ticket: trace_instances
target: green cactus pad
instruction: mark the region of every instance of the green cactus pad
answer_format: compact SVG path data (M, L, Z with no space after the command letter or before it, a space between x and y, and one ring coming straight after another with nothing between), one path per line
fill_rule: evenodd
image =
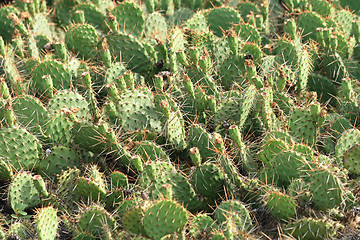
M209 29L208 27L207 20L203 13L201 12L196 12L191 18L186 21L185 25L190 29L201 32L205 32Z
M357 144L353 146L353 147L346 151L343 157L343 162L346 169L351 173L353 173L358 175L360 174L359 161L360 157L359 152L360 148L360 144Z
M70 27L66 32L65 41L68 49L73 51L77 56L78 54L81 58L90 59L96 57L97 52L96 51L96 47L99 40L96 30L92 25L86 24L75 24Z
M241 19L240 15L235 9L228 7L223 7L221 8L214 8L204 14L206 17L210 30L212 30L216 36L220 37L223 35L221 31L226 31L232 27L232 25L237 24L239 23Z
M144 29L145 25L145 20L144 15L142 11L139 6L135 3L129 2L123 2L120 4L112 10L113 15L115 16L117 21L119 25L119 31L123 32L127 34L131 34L135 36L140 35L141 35Z
M157 111L161 112L163 116L161 121L165 123L165 135L167 140L171 146L175 149L179 150L183 150L187 147L186 136L185 125L183 115L178 105L170 95L164 94L157 94L154 101ZM168 104L169 112L168 116L165 115L163 111L161 105L165 102Z
M5 181L9 181L11 180L13 176L13 172L11 168L4 160L0 159L0 180Z
M311 195L309 189L309 183L304 181L302 178L297 178L299 179L294 179L287 188L287 193L288 193L297 200L299 204L303 204L309 202L311 197Z
M322 39L317 39L317 28L326 28L326 24L324 20L318 13L314 12L302 12L298 17L296 22L298 27L302 29L303 31L303 38L305 39L309 39L320 40Z
M329 219L320 220L311 218L304 218L291 223L287 224L285 228L285 233L289 234L297 239L306 240L315 240L330 239L336 235L336 230L340 226L333 221Z
M58 179L58 183L56 193L58 200L69 208L72 209L77 209L78 206L76 204L80 197L78 193L73 190L77 187L76 184L76 180L79 176L81 172L81 170L74 168L62 172Z
M116 137L114 131L105 123L97 125L89 123L83 124L85 123L74 123L72 130L71 128L71 133L75 144L76 144L82 148L92 152L97 155L101 154L106 150L116 145Z
M36 233L35 233L32 225L30 221L26 219L23 219L23 220L15 222L10 225L8 230L6 234L6 239L16 238L23 239L29 239L35 236Z
M309 77L308 84L308 89L311 91L316 91L317 94L321 103L327 103L329 100L331 105L335 105L335 99L334 99L337 95L338 91L336 86L333 81L324 76L323 76L319 74L312 73Z
M91 120L91 116L88 102L78 93L70 91L64 90L63 91L59 91L52 99L51 98L47 106L48 112L49 110L50 115L54 115L56 112L60 112L64 109L69 110L75 113L75 115L79 121L83 121L86 122Z
M127 69L131 70L135 72L143 74L146 73L154 68L154 65L156 56L154 56L152 52L149 52L141 42L135 38L121 33L112 33L108 35L107 34L106 38L109 45L109 48L117 60L118 61L122 61L127 63Z
M339 139L338 138L337 143L335 149L335 154L339 162L341 162L345 153L359 142L360 142L360 130L356 129L350 129L344 132L343 132Z
M301 177L305 177L307 176L307 172L305 171L309 170L309 163L304 156L296 152L292 151L283 151L274 157L273 161L273 166L278 176L280 181L286 186L289 185L290 181L297 178Z
M225 95L227 95L224 101L220 106L214 117L217 123L223 123L223 121L230 122L239 126L239 128L242 128L249 115L254 103L256 95L256 88L254 85L250 85L243 91L230 91Z
M166 40L167 34L167 25L165 17L160 14L161 13L156 12L147 16L145 24L145 34L148 38L153 39L157 38L163 41Z
M250 55L253 57L253 61L256 67L258 67L262 62L263 57L263 53L259 45L255 43L247 42L241 46L241 53L245 55Z
M339 30L344 34L346 38L349 38L352 30L352 23L354 19L354 15L351 12L351 11L344 9L341 10L334 13L334 18L337 23L339 27L338 30Z
M242 87L246 86L245 73L246 73L245 64L245 56L241 55L231 55L222 63L218 70L218 72L221 77L221 82L223 86L227 89L228 89L235 83L239 84Z
M45 132L46 138L47 136L46 142L52 144L60 144L64 146L68 146L72 143L72 139L71 130L73 126L73 122L68 118L64 112L58 112L49 118L47 123L46 124L45 128L46 128Z
M224 223L229 218L231 218L236 226L239 230L245 230L249 231L253 228L253 224L249 212L244 205L244 204L239 201L235 200L229 200L225 201L222 201L220 205L216 208L214 212L215 218L218 222L220 224Z
M199 125L194 125L190 128L189 133L189 146L190 148L194 147L198 147L200 154L204 161L208 160L215 157L216 155L215 148L215 144L214 140L210 134L206 132L206 130Z
M95 5L83 3L83 4L76 5L72 11L72 15L73 15L77 12L75 11L83 11L84 13L86 22L90 24L96 28L97 29L105 29L104 23L105 21L105 17L99 10Z
M36 137L30 134L27 130L20 128L0 128L0 155L10 167L17 170L24 169L29 170L34 168L38 161L39 155L39 150L41 149L41 145Z
M294 199L290 196L280 192L274 191L272 192L268 192L264 200L270 212L276 217L282 220L288 220L295 217L297 212L296 211L296 203Z
M297 138L300 143L304 143L309 145L311 146L315 144L317 140L319 130L309 110L304 108L296 108L291 114L289 120L289 132L293 137Z
M33 88L40 96L45 95L43 96L52 97L50 91L53 91L52 87L57 90L70 89L71 85L72 76L71 76L69 71L66 67L66 65L56 60L48 60L50 61L45 61L38 64L35 67L31 72ZM46 75L50 76L52 81L51 85L45 85L44 81L43 76L47 76Z
M4 40L5 41L10 41L12 38L15 28L13 21L8 17L9 13L13 13L17 15L19 14L19 10L18 9L14 7L9 5L10 6L5 6L0 8L0 20L2 23L0 29L0 34Z
M17 213L22 214L23 211L31 208L36 206L41 203L40 194L36 187L34 183L32 174L27 172L21 172L15 175L9 187L9 198L12 209Z
M278 154L281 152L288 150L289 150L289 146L283 141L278 139L271 139L263 143L262 151L260 152L259 152L258 156L263 163L268 167L271 167L273 163L273 158Z
M103 208L100 206L96 205L92 205L92 206L85 208L82 212L77 226L81 233L82 232L87 232L94 236L95 238L93 239L98 239L104 237L104 233L107 228L112 232L115 228L115 221L113 217Z
M42 135L49 117L48 113L46 109L42 104L39 99L29 96L20 96L13 99L12 105L17 121L30 132L38 136Z
M139 178L139 184L142 188L150 190L151 196L155 199L159 199L159 197L163 195L161 188L163 185L170 184L172 189L172 198L183 204L189 211L196 209L199 205L195 191L188 181L188 179L181 174L177 172L173 165L169 163L157 161L158 162L149 163L151 171L149 173L146 169Z
M190 237L191 236L196 239L197 238L201 238L205 232L207 234L211 232L211 230L216 229L218 226L211 217L205 214L198 214L191 220L189 228Z
M311 172L310 177L310 191L312 192L313 196L312 200L316 207L324 211L338 206L343 202L344 196L344 188L343 184L339 178L335 173L325 169L319 169Z
M239 2L236 8L239 12L241 15L241 17L246 21L244 22L248 22L248 18L247 16L252 13L253 14L259 14L261 13L259 7L253 2Z
M80 196L81 196L86 199L91 199L89 200L97 201L105 198L106 194L106 186L104 178L103 173L100 172L96 166L90 166L86 169L86 173L84 177L80 177L76 179L76 190Z
M186 210L181 206L174 202L167 200L163 200L165 201L160 201L154 204L146 210L145 215L143 221L144 227L147 235L153 239L160 239L168 234L171 234L176 232L180 232L185 226L187 222L188 218L188 214Z
M121 98L117 104L118 117L125 132L135 131L144 128L152 132L160 133L162 129L162 124L160 121L160 115L156 112L153 100L153 96L151 92L148 88L135 89L135 90L124 93Z
M253 26L249 24L244 23L242 24L238 24L233 27L233 29L237 35L240 41L246 42L250 42L256 44L261 44L261 37L259 31Z
M108 84L112 84L110 83L114 82L116 83L118 88L121 89L121 85L120 87L117 82L117 78L122 77L126 71L126 69L122 64L118 62L119 63L114 63L111 67L107 69L105 77L107 85Z
M169 24L170 28L172 26L182 25L184 23L194 15L194 13L191 9L184 7L175 11L173 15L169 17ZM205 22L206 24L206 20L204 18Z
M38 165L37 170L42 176L50 179L54 179L57 175L59 175L64 171L68 169L66 168L80 167L80 160L76 152L73 150L69 148L62 146L55 146L48 155L46 154L44 158L40 161Z
M153 142L147 141L143 141L138 143L134 149L134 154L141 156L142 158L145 162L150 161L155 161L170 162L170 158L169 157L166 153L160 146Z
M142 222L144 217L145 213L144 209L140 206L137 206L125 212L122 218L122 221L121 221L124 228L128 231L134 234L145 235L145 230Z
M114 189L120 189L127 188L129 185L128 181L128 177L123 173L119 171L113 171L110 176L111 182L111 188Z
M224 176L221 170L217 165L213 164L202 164L201 166L196 169L192 176L192 181L194 186L198 193L199 193L211 199L217 199L222 196L223 196L224 192L225 177Z
M36 227L39 239L40 240L54 240L57 234L57 229L59 224L59 220L57 216L57 209L56 209L52 207L46 207L37 210L36 221Z

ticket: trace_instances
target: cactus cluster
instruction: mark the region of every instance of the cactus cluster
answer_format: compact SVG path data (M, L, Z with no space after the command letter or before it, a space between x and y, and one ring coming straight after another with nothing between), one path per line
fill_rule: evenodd
M136 1L14 0L10 4L0 6L0 194L0 239L106 239L110 240L133 239L165 240L182 239L359 239L360 121L360 3L350 0L142 0Z

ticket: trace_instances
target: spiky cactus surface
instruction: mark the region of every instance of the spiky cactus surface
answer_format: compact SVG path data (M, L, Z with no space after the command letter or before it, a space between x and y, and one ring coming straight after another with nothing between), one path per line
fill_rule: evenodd
M171 240L176 239L354 239L360 237L358 225L360 159L360 3L349 0L132 0L115 2L108 0L16 0L0 7L0 186L1 200L0 239L106 239L110 240L133 239Z

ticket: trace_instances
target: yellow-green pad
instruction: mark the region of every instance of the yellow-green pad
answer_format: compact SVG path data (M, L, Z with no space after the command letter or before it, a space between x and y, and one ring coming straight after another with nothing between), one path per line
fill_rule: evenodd
M165 201L160 201L156 203L145 212L145 216L143 221L145 230L148 236L155 240L160 240L163 236L177 232L180 232L184 227L187 222L188 216L187 212L184 208L176 203L169 200L163 200Z
M113 231L115 227L115 221L111 215L104 209L98 205L94 205L89 207L82 213L78 223L78 228L80 232L87 232L92 234L100 239L105 229L107 229L111 231Z
M360 172L360 144L357 144L351 148L344 154L343 161L345 168L351 173L358 174L359 176Z
M10 185L9 190L9 198L11 206L15 213L20 213L25 210L40 204L40 194L35 185L31 173L25 172L21 172L16 175Z
M33 168L36 164L38 160L39 155L39 151L41 148L39 141L36 137L30 134L27 130L20 128L12 127L14 128L0 128L0 156L7 164L13 168L18 170L23 169L29 170Z
M57 230L59 223L59 219L57 216L57 209L56 209L52 207L45 207L47 208L42 208L38 210L38 212L36 216L36 227L39 240L53 240L56 238Z

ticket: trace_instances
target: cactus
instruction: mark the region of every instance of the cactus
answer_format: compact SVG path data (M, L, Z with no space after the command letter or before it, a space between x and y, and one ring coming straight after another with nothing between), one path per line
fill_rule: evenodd
M67 115L64 111L64 110L60 112L53 115L53 116L49 117L48 121L45 126L45 142L61 144L65 146L69 146L72 142L72 138L71 133L70 131L73 126L73 122L71 122L67 116Z
M206 15L207 20L210 30L212 30L216 36L221 37L222 35L222 30L225 31L231 28L233 23L234 24L238 24L241 18L240 15L237 11L232 8L227 7L223 7L221 8L216 8L212 9L207 12L204 13L205 17Z
M41 145L38 139L34 136L24 129L20 128L13 127L11 128L1 128L0 133L2 137L0 141L0 153L6 163L10 166L15 170L19 170L24 169L29 170L35 167L38 161L39 156L39 152ZM22 155L21 159L18 158Z
M214 152L215 146L214 139L207 133L205 129L204 129L199 125L195 125L193 126L192 126L189 132L189 138L188 142L190 147L198 147L200 154L204 160L205 161L209 159L213 158L216 156L215 151Z
M318 134L319 128L324 121L326 116L322 116L327 112L320 111L314 115L312 115L309 109L305 109L297 108L291 114L289 120L289 132L301 142L305 143L311 146L316 143Z
M161 189L164 185L168 184L171 186L172 198L183 204L188 210L193 210L199 207L199 203L194 189L187 179L181 174L177 172L175 168L169 163L163 162L157 161L159 162L149 162L145 165L144 170L139 179L141 188L150 189L150 196L157 199L161 196L163 197L164 194Z
M112 8L112 13L116 18L118 25L119 31L123 32L127 34L131 34L135 36L140 35L141 35L144 29L145 25L145 19L142 11L138 5L134 3L129 2L125 2L121 4L120 4L113 9Z
M19 123L19 125L27 129L31 133L36 135L39 139L41 135L45 134L46 128L46 124L49 118L49 115L46 108L44 106L40 101L40 100L34 97L26 96L20 96L12 99L12 106L16 119Z
M341 181L338 176L336 176L333 172L326 169L315 170L311 172L310 179L310 190L313 196L312 201L319 209L324 210L328 209L333 208L340 205L343 201L344 197L343 183Z
M55 239L59 222L59 220L57 216L57 211L55 208L51 207L45 207L47 208L42 208L37 210L36 219L36 227L39 239L44 240L48 240Z
M145 215L143 221L145 231L148 236L154 239L159 239L168 234L182 231L182 230L187 222L188 218L188 214L186 210L180 205L175 202L167 200L163 200L155 203L145 211Z
M353 146L353 147L346 151L343 157L343 163L345 168L351 173L355 174L359 174L360 172L358 167L358 163L357 161L358 157L359 145L357 144Z
M264 197L264 201L267 207L272 214L276 217L282 220L286 221L296 216L296 203L294 199L290 196L279 191L268 191Z
M78 120L82 122L87 122L91 120L91 116L88 102L79 94L80 93L64 90L56 93L53 98L50 99L47 106L50 115L54 115L56 113L63 111L68 114L69 110L73 113Z
M250 230L253 228L253 224L248 210L246 208L240 201L234 200L226 200L228 201L224 201L215 209L214 213L215 217L219 224L225 223L227 219L231 219L239 230Z
M40 193L35 185L35 183L32 174L28 172L21 172L15 175L9 187L9 198L12 208L17 215L28 215L24 211L36 206L41 203L41 198ZM25 192L21 191L25 189Z
M249 24L245 23L241 24L238 24L234 26L234 30L236 34L239 39L239 41L254 43L259 45L261 42L261 37L259 31L253 26Z
M55 60L50 60L37 64L31 73L33 77L33 85L31 89L41 96L43 98L47 97L48 98L52 98L54 89L59 90L66 89L70 89L71 85L71 76L68 70L65 65ZM49 78L43 77L49 75Z
M145 23L145 29L144 27L145 35L149 38L157 38L163 40L167 39L166 38L167 32L167 25L165 17L158 13L153 13L147 17Z
M263 0L241 1L206 0L155 0L115 2L107 0L76 1L72 0L16 0L0 7L0 180L4 185L0 190L3 199L0 226L0 238L43 239L235 239L284 238L309 239L349 238L347 229L353 230L354 221L348 217L353 208L357 206L358 190L359 106L360 92L359 81L359 5L357 1L339 0Z
M79 219L77 224L78 234L79 238L83 233L86 236L93 238L105 238L107 229L112 233L115 228L115 220L106 210L101 207L97 205L92 205L84 208L80 214Z
M340 226L340 225L329 219L319 220L311 218L304 218L299 220L292 223L290 223L286 226L285 231L287 233L298 239L321 239L330 238L335 235L337 230Z
M148 141L143 141L138 143L134 149L134 154L137 155L141 156L142 159L147 162L148 161L155 161L170 162L170 158L169 157L163 149L158 145L152 142Z
M96 57L96 44L98 43L99 39L98 34L97 36L96 30L92 25L86 24L75 24L68 29L66 33L65 40L66 44L68 48L69 49L75 52L75 54L79 54L82 58L89 59Z
M218 166L214 164L203 164L196 169L192 176L192 181L195 188L198 193L203 195L211 199L217 199L223 195L224 193L224 189L225 179L223 174Z
M292 151L283 151L278 154L273 160L273 167L276 173L279 178L279 185L289 186L290 182L290 181L299 177L307 177L307 171L309 170L309 166L312 162L308 162L304 156L296 152ZM293 170L296 169L296 171Z
M105 181L103 175L104 174L100 172L96 166L90 166L86 168L85 176L79 177L75 180L76 188L76 190L80 196L91 201L98 201L105 198L106 192L106 186Z
M46 154L43 159L41 159L38 165L37 170L42 176L50 179L57 180L53 178L57 176L57 175L61 175L62 171L65 171L68 167L72 168L76 167L80 168L80 160L75 151L66 147L60 146L55 146L54 148L45 153Z
M58 185L56 191L56 197L58 202L69 209L78 209L78 207L76 204L78 200L79 202L80 197L78 193L74 190L76 187L75 181L80 175L81 170L74 168L62 172L62 173L58 178Z
M124 227L127 231L133 233L133 234L146 235L145 230L142 222L145 215L145 209L141 206L136 206L125 212L122 218L122 222Z
M118 61L126 61L128 69L138 73L144 74L150 71L152 71L156 62L156 56L153 55L153 49L150 48L148 49L137 39L131 36L126 35L122 33L112 33L107 35L106 39L110 50ZM134 55L134 49L136 49L136 53Z
M23 219L23 220L12 223L9 228L6 234L6 238L16 238L25 239L30 238L35 236L35 233L32 226L30 221L26 219Z
M190 224L189 231L191 236L195 238L204 238L211 234L211 230L218 228L218 226L211 217L205 214L197 214L192 220Z

